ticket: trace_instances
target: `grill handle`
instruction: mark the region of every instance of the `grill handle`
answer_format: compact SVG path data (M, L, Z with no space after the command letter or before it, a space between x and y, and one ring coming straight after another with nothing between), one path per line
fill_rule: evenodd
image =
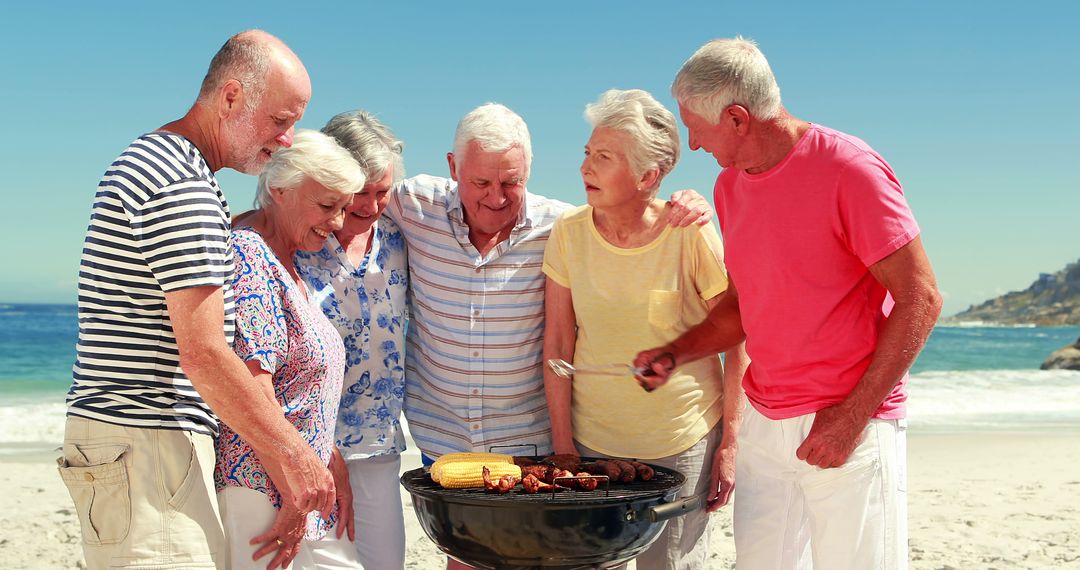
M696 495L688 497L681 498L665 504L647 509L645 518L651 522L658 522L677 517L702 508L706 505L706 499L705 495Z

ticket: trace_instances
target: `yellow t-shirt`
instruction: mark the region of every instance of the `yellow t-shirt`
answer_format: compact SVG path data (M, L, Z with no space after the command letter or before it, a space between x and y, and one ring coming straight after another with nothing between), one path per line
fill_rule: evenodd
M595 228L590 205L565 212L554 224L546 249L543 270L547 277L570 289L578 328L574 364L630 363L639 351L667 343L704 319L707 312L706 301L728 288L719 236L712 225L681 228L666 227L657 238L645 246L626 249L609 244ZM572 418L574 439L592 449L613 456L653 459L681 453L698 441L718 422L722 414L722 370L719 355L679 366L666 384L651 393L642 389L629 373L624 377L578 373L572 380Z

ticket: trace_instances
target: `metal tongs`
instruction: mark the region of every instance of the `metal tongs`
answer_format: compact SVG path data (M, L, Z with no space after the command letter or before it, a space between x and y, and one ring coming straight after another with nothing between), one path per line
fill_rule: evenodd
M643 373L647 369L640 367L635 367L625 364L609 364L595 365L587 364L575 366L561 359L550 359L546 361L548 366L557 376L568 378L572 376L576 373L581 373L620 376L630 375L635 376Z

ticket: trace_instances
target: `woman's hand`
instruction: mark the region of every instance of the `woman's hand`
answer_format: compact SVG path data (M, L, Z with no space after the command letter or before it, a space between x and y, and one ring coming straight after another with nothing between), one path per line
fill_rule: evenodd
M252 538L249 544L254 545L263 545L253 554L253 560L257 560L269 554L275 553L267 566L267 570L278 568L284 569L291 564L299 552L306 528L307 514L293 509L289 501L283 500L277 516L270 530L263 534Z
M735 462L737 451L737 445L733 437L721 442L714 453L710 475L711 479L707 501L707 512L713 512L728 504L735 486Z
M336 491L336 499L338 519L337 523L336 536L339 540L346 532L350 542L355 540L355 526L351 485L346 462L336 446L328 466L333 477Z

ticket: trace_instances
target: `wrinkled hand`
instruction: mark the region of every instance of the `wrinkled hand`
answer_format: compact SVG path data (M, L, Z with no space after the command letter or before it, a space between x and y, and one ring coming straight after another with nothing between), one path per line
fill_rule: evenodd
M318 511L324 515L329 515L335 503L335 485L333 476L311 447L305 446L290 460L276 466L284 477L284 485L277 485L283 496L288 497L292 508L303 513Z
M841 404L828 407L818 411L815 416L810 432L796 452L797 458L820 468L832 468L842 466L846 461L860 441L867 422L859 419Z
M735 462L737 451L737 444L732 444L726 447L717 447L713 457L710 479L710 491L707 501L707 512L713 512L728 504L735 487Z
M668 202L671 207L669 211L667 220L669 225L676 227L685 227L695 223L699 225L705 225L713 219L713 210L711 204L701 195L691 188L674 192Z
M254 545L263 545L253 554L253 560L257 560L269 554L275 553L266 568L272 570L279 568L284 569L291 564L299 552L306 528L306 513L299 512L284 502L270 530L263 534L252 538L249 544Z
M660 347L640 352L633 361L633 367L642 368L646 371L634 377L646 391L652 391L666 383L676 365L675 357L668 347Z
M346 463L339 450L335 448L329 464L329 469L333 477L335 486L338 522L337 520L336 538L340 539L346 532L350 542L355 540L355 524L353 508L351 483Z

